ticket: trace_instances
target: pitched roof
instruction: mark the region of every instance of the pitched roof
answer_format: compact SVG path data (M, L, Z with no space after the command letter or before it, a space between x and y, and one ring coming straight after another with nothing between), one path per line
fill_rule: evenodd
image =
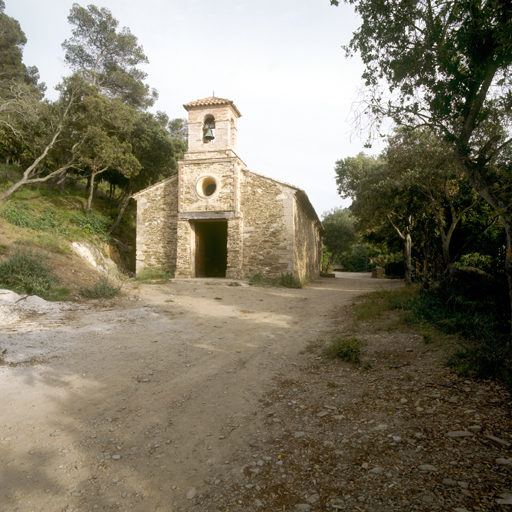
M231 106L238 116L241 117L241 114L236 106L235 106L233 101L212 96L207 98L202 99L193 101L189 103L183 105L186 110L188 111L196 107L200 107L217 106L227 105Z

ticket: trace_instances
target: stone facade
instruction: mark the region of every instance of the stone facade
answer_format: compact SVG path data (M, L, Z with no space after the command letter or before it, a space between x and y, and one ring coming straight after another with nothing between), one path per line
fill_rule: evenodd
M189 149L180 163L178 176L167 179L134 195L138 203L136 272L148 267L157 267L174 272L177 277L225 277L234 279L249 278L258 273L270 277L279 277L283 273L291 273L300 279L318 277L321 263L321 237L323 228L305 193L295 187L250 171L236 154L237 119L241 114L231 101L213 97L184 105L189 112Z

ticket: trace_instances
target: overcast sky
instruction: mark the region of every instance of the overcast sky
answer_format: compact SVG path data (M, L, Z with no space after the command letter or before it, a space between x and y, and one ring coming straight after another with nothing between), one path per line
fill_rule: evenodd
M332 7L328 0L99 0L94 5L109 9L122 27L127 26L142 45L149 60L144 69L148 74L147 83L158 90L159 98L153 110L165 111L171 118L188 116L182 104L213 95L232 100L243 115L238 124L238 154L250 170L293 184L305 190L319 215L331 208L350 204L338 197L334 175L335 160L355 155L363 149L363 141L353 134L351 108L361 86L362 65L358 57L346 60L341 45L347 44L358 22L351 6ZM28 39L24 52L24 64L37 66L48 88L47 97L56 98L54 88L70 71L65 65L61 43L71 36L71 26L67 19L73 2L69 0L6 0L6 14L18 20Z

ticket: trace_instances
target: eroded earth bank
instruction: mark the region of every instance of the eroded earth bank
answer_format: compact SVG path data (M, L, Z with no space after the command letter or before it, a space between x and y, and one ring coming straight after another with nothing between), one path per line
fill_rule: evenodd
M348 308L358 295L372 290L402 286L401 282L346 276L315 281L302 290L233 286L227 280L182 281L126 288L122 298L78 303L47 303L34 297L21 298L8 293L0 294L0 512L117 510L148 512L159 511L356 510L360 511L505 510L512 501L511 405L508 393L498 383L467 380L442 367L442 354L429 348L415 332L379 331L363 326L364 364L359 367L341 362L325 362L314 352L305 351L307 345L348 323Z

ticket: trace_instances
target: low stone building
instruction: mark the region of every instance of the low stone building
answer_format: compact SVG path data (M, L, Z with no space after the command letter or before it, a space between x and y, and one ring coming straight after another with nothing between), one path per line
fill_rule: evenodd
M204 277L249 278L258 273L270 277L277 277L288 272L301 279L318 277L321 264L323 227L305 192L299 188L248 170L236 153L237 121L241 114L232 101L215 97L211 97L183 105L189 115L188 151L180 162L178 174L134 194L137 206L136 272L148 267L160 268L172 272L178 278Z

